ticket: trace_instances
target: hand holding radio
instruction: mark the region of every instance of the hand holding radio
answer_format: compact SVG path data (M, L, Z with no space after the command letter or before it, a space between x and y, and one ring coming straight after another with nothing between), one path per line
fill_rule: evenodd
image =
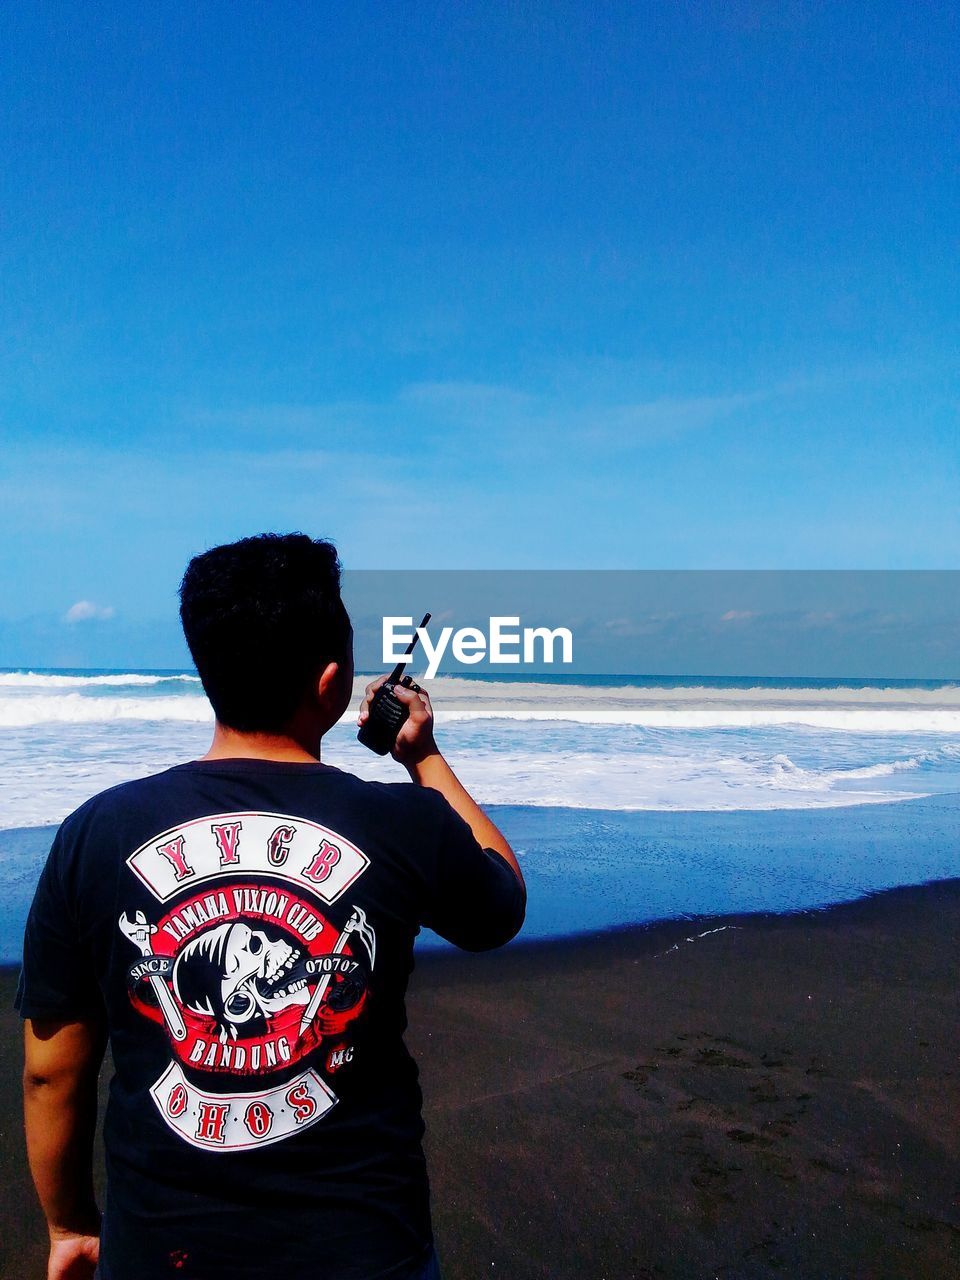
M421 630L431 618L427 613L401 660L390 674L378 678L367 685L358 720L358 740L378 755L390 754L409 768L436 751L433 735L433 713L428 695L409 676L401 674L416 645Z
M394 684L388 676L383 676L367 685L358 720L360 728L357 739L380 755L391 754L394 759L408 767L416 764L437 751L433 733L434 717L429 695L408 677ZM397 717L389 703L383 707L386 696L400 707L402 718ZM371 725L375 705L379 713L379 720ZM393 727L399 721L399 729Z

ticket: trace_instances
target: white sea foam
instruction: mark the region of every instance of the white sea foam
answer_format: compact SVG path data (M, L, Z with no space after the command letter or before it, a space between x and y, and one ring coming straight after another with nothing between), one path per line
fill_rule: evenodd
M695 709L664 707L599 708L573 707L519 710L507 704L492 704L482 709L446 706L443 717L449 722L498 719L529 721L564 721L587 725L620 725L654 729L710 729L729 728L756 729L779 726L797 726L843 732L870 733L889 733L960 732L960 711L934 710L919 708L888 712L878 709L849 708L821 709L805 707L778 708L728 705L724 707Z
M531 749L516 741L508 748L460 750L453 739L450 751L460 776L481 803L603 810L756 810L829 808L904 800L927 792L921 787L913 791L868 784L899 773L912 774L922 766L919 757L909 757L864 768L803 768L784 753L724 752L713 748L633 751ZM0 828L56 823L89 796L117 783L156 772L204 752L209 738L208 727L195 724L157 726L115 725L106 740L90 727L79 756L51 761L49 748L33 756L1 754L3 789ZM374 757L357 744L351 732L338 729L326 754L328 761L370 780L399 781L405 776L393 761ZM960 767L960 750L930 753L930 764Z
M872 733L923 732L960 733L960 686L950 686L933 690L865 687L814 689L799 688L682 686L677 688L600 687L471 681L443 677L432 684L446 720L502 719L511 720L557 720L596 725L626 725L655 729L699 729L801 726L823 730Z
M936 791L960 790L960 688L854 688L613 687L482 681L442 677L431 684L444 743L466 783L483 803L621 810L708 810L820 808L898 800ZM208 741L213 714L195 677L130 674L89 676L21 672L0 674L0 827L28 826L57 822L90 795L125 779L148 774L203 753ZM395 780L403 774L393 762L375 759L356 743L353 716L365 682L358 678L351 710L330 736L324 758L363 776Z
M446 723L485 720L563 722L587 725L631 726L652 729L754 729L795 726L831 731L863 733L960 733L960 687L917 689L862 687L817 689L757 687L745 689L702 686L671 688L613 687L474 681L441 676L430 685L439 711ZM134 720L185 722L207 720L211 713L196 678L129 675L84 677L17 674L0 677L0 727L20 727L52 723L85 723ZM108 692L110 686L154 684L173 678L192 683L187 693L144 696ZM355 695L359 698L364 682L358 678Z
M194 696L162 695L150 698L120 697L88 697L80 692L58 695L23 695L8 698L0 697L0 728L22 728L54 723L73 724L139 720L152 721L202 722L212 720L212 712L205 698Z
M894 704L898 703L960 706L960 684L946 684L933 688L849 684L820 687L759 685L744 687L698 683L669 687L665 685L589 685L463 679L442 675L431 683L430 689L472 698L508 697L512 702L541 701L546 697L558 704L578 701L584 697L601 702L640 699L653 702L724 702L729 700L770 703L808 701L816 703L847 702Z
M200 685L199 677L184 673L157 674L135 673L123 673L92 675L79 675L25 671L21 672L0 672L0 688L23 688L48 689L75 688L79 690L106 687L150 686L168 682L179 682Z
M512 751L493 754L466 754L456 765L464 784L484 803L601 810L713 811L830 808L904 800L925 793L890 789L844 789L845 782L858 780L859 770L807 770L796 765L785 756L770 758L701 754L554 752L549 754ZM373 780L396 780L389 763L359 756L348 763L351 770Z

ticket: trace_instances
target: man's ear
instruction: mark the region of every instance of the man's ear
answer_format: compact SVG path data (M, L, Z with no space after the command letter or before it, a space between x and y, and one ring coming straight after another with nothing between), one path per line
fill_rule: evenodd
M341 664L331 660L322 670L317 681L317 690L318 700L323 704L329 703L338 693L341 669Z

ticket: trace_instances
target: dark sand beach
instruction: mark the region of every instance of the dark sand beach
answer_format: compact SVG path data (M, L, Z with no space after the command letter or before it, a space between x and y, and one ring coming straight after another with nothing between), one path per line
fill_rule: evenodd
M960 1276L960 1089L957 982L960 880L886 893L812 915L729 917L667 924L477 956L431 954L420 961L410 995L410 1043L422 1067L438 1241L448 1280L698 1280L788 1276L808 1280L931 1280ZM25 1169L19 1118L19 1029L10 1005L15 975L0 977L3 1025L0 1090L3 1197L0 1275L6 1280L43 1276L42 1223Z

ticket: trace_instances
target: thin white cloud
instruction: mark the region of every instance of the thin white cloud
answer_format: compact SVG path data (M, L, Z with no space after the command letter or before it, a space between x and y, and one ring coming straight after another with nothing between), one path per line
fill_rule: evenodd
M533 392L510 385L454 380L407 383L386 400L301 404L269 404L238 406L232 409L190 409L184 419L211 432L210 448L223 448L222 430L239 427L241 437L260 436L273 445L259 456L321 445L332 464L351 456L381 453L385 443L407 446L412 435L429 436L434 452L462 446L465 432L480 440L487 451L540 454L543 434L573 446L580 444L614 454L706 428L782 394L792 394L792 388L752 389L740 392L630 400L550 391Z
M464 412L475 410L504 409L527 409L536 404L538 397L520 389L504 385L465 381L435 381L411 383L402 388L397 397L400 401L446 410L451 408Z
M94 620L108 620L114 616L115 611L112 606L100 606L90 600L78 600L66 612L63 619L66 623L71 624Z

